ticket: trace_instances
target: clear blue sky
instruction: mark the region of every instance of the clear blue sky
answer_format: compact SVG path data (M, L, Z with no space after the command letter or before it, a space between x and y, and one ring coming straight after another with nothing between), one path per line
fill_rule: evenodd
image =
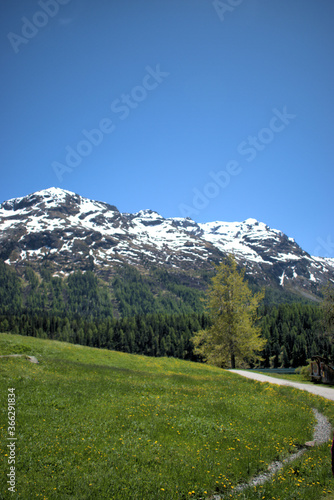
M333 133L334 109L334 2L330 0L113 0L17 0L0 3L1 105L1 173L0 202L52 186L58 186L90 198L108 202L126 213L150 208L167 217L188 215L198 222L219 220L240 221L252 217L286 233L311 254L334 257L333 197L334 175Z

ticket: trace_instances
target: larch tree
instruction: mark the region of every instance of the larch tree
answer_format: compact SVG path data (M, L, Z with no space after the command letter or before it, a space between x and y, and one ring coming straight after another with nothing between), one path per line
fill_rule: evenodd
M237 364L244 362L254 362L261 359L259 353L264 347L267 341L261 337L261 330L257 324L257 309L264 296L264 292L253 294L244 278L245 270L238 270L237 263L233 255L228 255L225 262L220 263L216 268L216 274L212 279L207 292L206 304L212 323L209 328L195 333L192 339L195 348L194 352L202 357L205 362L224 368L228 367L235 368Z

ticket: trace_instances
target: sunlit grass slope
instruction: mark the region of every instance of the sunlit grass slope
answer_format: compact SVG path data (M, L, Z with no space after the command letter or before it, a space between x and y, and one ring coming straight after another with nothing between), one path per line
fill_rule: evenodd
M332 418L334 414L332 403L293 389L254 382L216 368L175 359L144 357L28 337L0 334L0 354L24 353L36 356L40 364L34 364L23 358L0 358L1 404L1 473L0 498L94 499L139 500L206 498L217 492L229 498L238 482L244 482L251 476L267 468L272 461L285 456L312 437L314 421L312 406L326 413ZM286 478L247 493L237 493L234 498L319 498L319 493L330 490L331 482L329 449L327 444L319 449L307 453L299 465L299 472L306 465L308 472L305 481L301 472L295 475L286 467ZM7 492L7 399L8 387L15 387L17 404L16 493ZM290 497L285 491L290 480L298 492ZM303 489L315 495L298 496ZM317 470L311 467L316 459ZM273 488L267 497L266 488Z

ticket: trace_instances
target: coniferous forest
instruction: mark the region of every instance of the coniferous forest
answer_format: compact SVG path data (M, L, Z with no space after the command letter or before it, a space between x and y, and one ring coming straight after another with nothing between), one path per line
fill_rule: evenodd
M0 261L0 331L30 336L59 340L84 345L152 356L168 356L197 361L201 361L193 352L192 337L194 333L209 326L210 320L203 303L204 291L188 284L180 284L179 278L157 268L146 276L129 266L125 266L108 282L103 281L90 271L77 271L64 278L56 277L46 268L42 268L37 272L28 266L21 275L4 263ZM305 365L310 357L316 354L332 357L331 344L323 333L321 308L316 303L296 302L290 295L279 296L276 290L266 292L266 297L258 311L262 334L267 343L262 353L262 367L296 367Z

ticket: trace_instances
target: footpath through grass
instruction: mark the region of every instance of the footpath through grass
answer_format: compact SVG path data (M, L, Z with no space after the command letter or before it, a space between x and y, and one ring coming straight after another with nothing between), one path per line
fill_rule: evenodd
M314 418L311 408L316 407L334 422L334 405L328 401L291 388L258 383L216 368L175 359L152 358L77 346L70 344L0 333L0 354L26 353L37 357L40 363L36 365L23 358L0 358L1 405L0 498L93 500L108 499L114 500L203 499L217 493L227 498L293 499L297 498L314 499L331 494L333 482L331 477L329 443L306 453L298 463L291 464L271 482L261 487L233 495L233 487L263 470L274 460L283 458L307 441L312 439ZM7 396L10 386L16 389L16 494L8 491L8 417Z

